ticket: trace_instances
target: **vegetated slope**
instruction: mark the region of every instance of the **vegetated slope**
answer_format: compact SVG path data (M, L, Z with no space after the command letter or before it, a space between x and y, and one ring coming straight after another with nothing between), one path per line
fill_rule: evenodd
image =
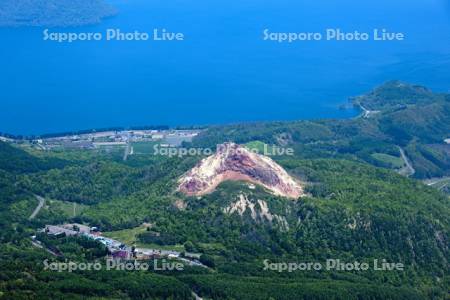
M8 172L17 173L28 173L51 169L56 168L61 168L68 164L68 162L61 159L55 158L38 158L19 148L12 146L7 143L0 141L0 169Z
M362 160L379 167L396 168L396 164L377 159L382 154L400 158L398 146L402 146L416 171L413 177L424 178L446 176L450 175L450 145L443 143L450 133L450 96L446 94L436 94L423 87L395 81L391 81L381 86L366 95L360 96L353 100L355 104L361 103L380 112L367 118L359 118L347 120L329 120L286 122L271 122L233 125L227 126L215 126L204 132L194 141L195 146L211 147L223 140L245 143L255 141L259 141L270 144L294 148L296 157L301 158L341 158Z
M305 295L326 296L327 285L338 289L341 296L351 298L357 295L371 295L382 300L384 293L378 294L376 287L384 286L386 295L423 297L428 293L441 294L448 278L449 238L449 222L450 204L448 198L431 188L390 171L372 167L366 164L331 159L307 160L287 158L279 162L291 173L307 178L310 183L307 191L312 196L293 201L272 195L259 186L251 187L245 182L223 182L213 193L198 197L185 197L181 194L169 195L164 193L158 197L150 197L146 194L136 193L119 201L99 204L86 211L83 216L93 224L109 224L115 228L135 226L145 221L153 225L151 231L142 233L138 237L140 242L165 246L184 244L189 246L188 250L203 253L203 261L217 271L216 275L208 274L186 278L203 296L224 299L231 297L244 298L254 295L255 299L265 299L278 296L277 291L284 290L288 295L305 282L309 282L304 289ZM405 272L296 272L287 274L263 270L263 260L302 262L316 261L323 262L329 258L372 263L373 259L384 259L405 264ZM261 282L288 277L292 280L290 287L279 283L263 290L257 288ZM239 278L248 277L254 285L255 291L244 283L238 285ZM228 283L235 285L235 289L222 289ZM185 205L175 205L176 201L182 201ZM353 287L351 291L345 289L347 285ZM316 294L316 289L324 289Z
M46 212L40 213L32 222L27 219L37 203L32 193L29 189L30 180L35 180L35 170L39 169L41 173L46 171L40 168L13 168L9 165L5 166L2 161L0 174L0 298L11 299L87 299L91 298L136 299L190 299L191 293L189 286L169 274L155 274L140 272L125 272L104 270L88 272L59 272L44 270L44 260L55 260L54 256L43 249L32 245L30 237L36 234L36 230L47 224L56 224L69 221L61 216ZM63 254L61 259L79 262L91 262L95 259L103 259L105 252L103 245L88 239L69 237L56 240L42 236L43 245L53 247ZM42 161L53 160L53 153L43 160L27 153L15 147L5 147L0 148L0 157L9 155L18 166L40 166ZM89 163L77 160L72 162L72 166L78 163L81 169L90 167ZM115 164L110 160L109 175L113 175ZM92 180L96 180L92 172L83 174ZM86 193L93 193L90 187L86 186Z
M366 165L344 161L327 160L297 161L293 160L285 163L294 172L306 172L309 179L317 182L310 187L311 197L293 203L279 198L269 197L260 191L253 192L245 188L230 184L201 200L193 198L188 201L188 210L191 204L194 210L200 204L225 202L219 206L224 209L236 201L242 189L250 201L262 200L267 201L270 213L286 217L291 233L296 236L296 242L279 250L281 254L297 248L294 252L300 249L304 255L324 257L332 252L336 253L349 251L353 256L369 257L378 253L390 257L408 257L412 260L428 259L423 254L432 248L419 246L426 236L414 231L416 226L422 226L418 220L422 218L428 225L423 224L423 229L427 231L434 227L435 232L430 240L441 258L448 257L448 249L437 237L436 231L448 235L448 220L445 216L449 209L449 200L432 189L404 178L391 172L373 168ZM253 222L250 209L247 209L246 220ZM405 246L409 236L416 245ZM386 236L396 236L401 239L391 239ZM239 218L239 213L230 215ZM269 247L265 250L271 252L273 248ZM325 243L320 247L317 243ZM194 219L205 220L203 217ZM402 247L398 244L405 243Z
M102 201L87 208L78 221L89 221L91 225L110 226L116 229L133 227L145 221L153 224L152 231L139 236L140 241L162 245L186 244L189 250L202 253L202 260L215 271L193 270L175 274L165 273L160 275L122 272L57 273L42 271L42 261L48 254L31 248L27 240L37 226L56 220L56 216L42 216L32 223L17 215L14 223L21 225L6 224L2 243L10 245L0 251L3 266L2 279L8 283L8 290L0 286L0 291L12 299L22 297L25 293L43 297L102 297L106 295L136 299L145 296L185 299L192 289L205 297L251 299L283 298L287 299L301 289L298 298L327 297L331 293L347 299L369 296L379 300L387 296L394 298L420 298L430 294L441 295L447 274L445 268L448 255L448 200L432 189L391 172L344 160L301 160L286 157L279 162L291 173L307 178L311 184L308 190L311 196L295 202L272 195L259 187L251 188L244 182L227 182L220 185L214 193L198 198L169 193L176 188L176 178L193 166L188 157L183 162L178 158L152 161L153 169L167 175L150 178L151 186L139 180L137 191ZM320 272L281 273L263 270L263 260L278 261L323 261L329 257L365 261L376 258L405 263L406 271L389 273L371 272L362 273ZM100 155L102 168L92 168L92 164L82 163L78 168L91 171L82 174L100 185L102 177L114 176L118 164ZM85 259L91 255L79 246L83 241L60 240L56 245L71 259ZM140 174L147 167L126 167L120 172ZM246 197L245 206L233 211L242 194ZM21 186L27 185L27 174L14 180ZM31 285L21 270L25 270L35 278ZM187 203L184 209L173 205L177 199ZM21 196L17 190L2 189L9 195ZM95 192L86 184L86 191L77 191L88 195ZM5 184L13 188L13 178ZM103 278L102 284L93 284L99 278ZM73 175L72 180L86 180ZM12 214L10 209L1 214ZM48 286L49 277L53 285ZM234 288L223 288L228 285Z
M412 294L421 289L427 290L428 280L432 280L435 287L444 284L448 275L449 241L449 221L446 216L450 211L449 200L435 190L391 172L352 162L325 159L300 161L296 160L283 161L283 165L294 173L302 173L313 182L309 190L312 196L293 202L267 194L261 189L252 190L246 184L229 182L220 185L214 193L200 197L185 198L186 208L179 211L172 209L164 215L150 215L150 220L155 223L154 230L162 234L157 237L151 233L141 235L142 241L165 244L180 243L192 243L197 251L203 252L210 257L220 274L213 276L205 276L194 281L203 288L206 297L216 294L245 298L249 287L245 284L236 285L236 289L223 291L221 287L229 282L237 283L232 276L252 276L251 282L258 286L257 282L265 282L264 277L298 278L299 282L318 279L313 286L325 288L327 280L339 280L344 285L348 279L354 288L368 297L370 288L388 283L391 287L397 284ZM318 261L323 262L328 258L335 258L347 261L360 261L371 262L376 258L405 263L406 270L402 272L356 272L351 274L344 272L297 272L286 274L262 272L263 260L302 262ZM256 292L261 299L276 295L274 286L272 291ZM408 287L405 278L415 283ZM289 294L287 286L278 287ZM353 292L345 291L348 297L354 296ZM222 245L216 248L206 245Z
M450 205L448 197L416 180L406 178L388 170L373 167L366 163L374 152L397 156L398 150L394 137L380 129L380 118L335 121L262 123L211 128L196 143L222 143L229 140L260 141L294 148L297 155L276 157L276 162L293 176L309 183L305 191L309 196L293 201L272 194L258 186L254 187L244 182L222 182L213 193L191 197L175 192L178 185L177 179L193 167L200 158L131 157L126 163L107 154L97 153L84 160L82 153L75 160L76 152L62 153L44 152L38 158L14 148L2 148L21 165L26 161L51 161L56 157L69 160L69 165L56 170L46 167L29 170L0 167L0 201L5 204L0 211L1 236L0 259L0 293L8 299L21 299L25 297L70 299L112 297L123 299L161 298L188 299L191 289L204 298L225 299L302 299L334 297L344 299L405 299L444 298L448 292L449 274L449 225ZM182 272L141 273L125 272L87 272L61 273L44 271L42 261L52 255L30 246L29 236L46 223L56 223L64 221L82 222L108 230L132 228L146 222L152 224L151 230L140 233L138 242L161 246L183 246L188 251L202 253L201 260L211 269L188 269ZM275 262L323 262L329 258L372 263L374 258L405 264L405 271L382 272L370 270L361 272L324 271L282 272L264 270L264 260ZM63 220L49 212L38 215L34 221L26 220L32 207L27 199L35 189L45 195L88 204L80 215L70 220ZM91 260L102 250L81 240L63 239L49 242L64 253L63 259ZM409 147L436 147L416 138L403 147L408 151ZM375 155L375 159L386 156Z
M381 111L397 109L410 105L424 105L442 100L446 96L442 94L435 94L429 89L423 86L405 83L397 80L389 81L370 92L362 96L352 98L352 102L357 105L361 105L365 108L370 110Z
M403 147L415 170L414 176L418 178L425 178L447 176L450 174L450 145L443 142L450 133L450 95L440 94L434 94L422 87L414 86L409 86L409 92L403 97L398 96L398 100L385 109L381 114L377 115L373 120L378 123L379 129L389 138L389 142ZM395 103L400 103L412 98L417 102L409 101L407 105L395 105ZM405 89L408 85L402 84L400 90ZM415 91L416 95L410 95Z
M410 141L413 139L418 139L424 143L441 142L450 131L450 95L444 94L434 93L425 87L396 81L391 81L375 89L371 92L353 99L354 104L363 104L373 109L382 112L373 118L378 121L380 129L394 140L402 144Z
M0 26L45 26L49 27L60 26L78 26L90 24L99 23L101 19L116 14L116 10L110 5L103 0L2 0L0 3Z
M40 173L29 176L30 180L29 188L36 193L55 199L76 202L84 204L94 204L103 201L110 201L112 198L125 196L134 192L138 189L138 185L144 183L149 174L144 171L140 171L112 162L98 161L100 162L92 162L82 166L71 166L61 169L50 170L44 174Z

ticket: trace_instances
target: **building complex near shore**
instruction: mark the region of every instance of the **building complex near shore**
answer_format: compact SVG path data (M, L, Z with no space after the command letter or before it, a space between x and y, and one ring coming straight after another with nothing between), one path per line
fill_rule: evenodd
M23 139L17 139L0 136L0 141L11 142L23 142L27 141L34 145L39 149L46 150L57 149L61 148L66 149L94 149L108 147L124 147L130 143L149 142L154 142L169 145L175 147L181 146L183 142L189 142L202 131L195 129L183 129L179 130L171 129L165 129L163 130L131 130L109 131L72 134L50 137Z

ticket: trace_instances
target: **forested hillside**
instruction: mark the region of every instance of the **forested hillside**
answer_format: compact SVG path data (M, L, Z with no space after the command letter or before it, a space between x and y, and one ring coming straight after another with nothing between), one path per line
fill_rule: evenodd
M349 120L328 120L243 124L212 127L196 140L195 146L213 147L221 140L228 140L243 143L255 141L261 141L270 145L293 147L297 158L343 158L361 160L376 166L394 169L400 168L395 164L395 158L401 158L399 147L403 149L415 170L414 177L423 179L450 175L450 145L443 142L450 136L450 95L433 93L424 87L395 81L391 81L381 86L366 95L357 97L352 100L355 105L362 104L375 111L367 117L362 116Z
M0 141L0 299L194 299L193 291L204 299L447 299L449 283L450 201L447 195L413 177L420 178L450 174L448 146L443 143L450 116L447 95L436 96L424 88L409 85L406 95L418 101L403 103L402 96L390 83L376 90L371 108L379 108L380 112L367 118L334 121L330 120L248 124L212 127L187 146L204 147L231 141L250 147L269 145L294 148L296 154L272 157L291 175L304 183L306 196L295 200L276 196L259 186L243 182L224 182L212 193L196 197L189 197L177 191L178 179L200 160L201 156L170 157L146 154L132 155L124 162L121 150L59 150L43 151L26 143L10 145ZM190 266L181 271L91 271L59 272L44 270L43 261L103 261L106 250L102 244L80 237L51 237L36 231L46 225L71 222L94 226L111 236L121 237L138 245L198 253L204 267ZM375 259L404 265L404 270L378 271L371 269L361 271L315 270L283 272L263 268L267 262L324 262L328 259L338 259L344 262L364 262L372 264ZM403 165L400 150L411 160L416 172L410 179L401 172ZM36 195L46 198L46 203L34 219L28 219L38 202ZM437 115L421 118L421 109L436 108ZM31 235L37 235L47 250L32 243ZM379 106L380 98L387 97L390 104ZM407 107L397 108L398 103Z

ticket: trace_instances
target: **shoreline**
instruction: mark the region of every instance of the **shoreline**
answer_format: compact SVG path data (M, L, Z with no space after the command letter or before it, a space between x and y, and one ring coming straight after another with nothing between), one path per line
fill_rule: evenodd
M0 141L8 140L13 141L40 139L57 138L68 136L88 134L99 133L113 131L120 132L146 130L202 130L211 127L219 126L242 125L260 123L271 123L278 122L283 123L307 121L334 120L349 120L362 117L365 111L359 104L355 104L351 102L351 97L348 102L336 106L336 111L348 111L356 113L352 116L344 116L340 118L327 117L309 118L290 119L278 120L265 120L243 121L227 122L211 124L199 124L177 125L168 125L164 124L156 125L148 125L136 126L132 125L128 126L111 126L73 130L58 131L38 134L13 134L0 131Z

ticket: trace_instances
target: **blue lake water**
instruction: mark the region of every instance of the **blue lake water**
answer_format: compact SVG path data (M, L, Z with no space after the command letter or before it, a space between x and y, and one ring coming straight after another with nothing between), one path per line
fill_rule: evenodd
M387 80L398 79L426 85L437 91L449 91L450 84L450 2L446 0L375 0L355 1L343 0L336 3L326 0L275 1L237 0L198 1L176 0L112 0L121 13L97 25L71 29L51 28L52 32L104 32L109 28L117 28L124 32L131 31L151 32L156 28L185 33L185 40L181 42L129 41L100 41L61 43L43 40L43 28L0 28L0 131L17 134L34 134L100 127L162 124L173 125L211 124L266 120L283 120L352 117L356 111L337 109L351 96L358 95ZM376 28L405 33L405 41L311 41L284 43L263 40L263 30L268 28L272 32L323 32L328 28L340 28L344 31L371 32Z

